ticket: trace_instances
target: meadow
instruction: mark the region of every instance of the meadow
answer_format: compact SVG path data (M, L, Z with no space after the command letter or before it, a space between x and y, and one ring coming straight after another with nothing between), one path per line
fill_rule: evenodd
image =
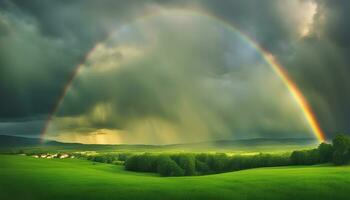
M213 175L178 177L161 177L157 174L125 171L124 166L92 162L87 160L73 159L41 159L17 155L0 155L0 199L109 199L127 200L138 199L216 199L322 199L348 199L350 187L350 166L335 166L328 164L323 165L303 166L271 167L251 169Z

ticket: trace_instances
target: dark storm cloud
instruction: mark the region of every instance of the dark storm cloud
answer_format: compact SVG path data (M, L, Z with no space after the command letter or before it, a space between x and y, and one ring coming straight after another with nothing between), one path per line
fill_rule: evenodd
M15 121L7 122L1 122L0 125L0 135L17 135L29 137L37 137L37 133L41 131L43 124L44 126L44 121L40 120L29 120L31 121L27 121L13 122Z
M52 109L65 83L76 66L95 43L105 37L110 28L113 28L125 16L132 13L134 3L125 3L125 1L106 1L105 5L94 1L26 1L1 1L0 16L0 90L1 94L0 105L0 118L4 119L8 118L29 117L35 115L47 115Z
M94 44L102 39L112 30L148 12L151 7L176 8L196 8L217 16L235 25L242 31L258 41L262 46L276 55L286 67L306 95L323 127L330 136L338 132L349 132L350 108L348 103L350 99L350 82L348 78L350 71L350 49L349 0L292 0L283 2L276 0L241 0L237 1L223 0L219 2L210 0L202 1L114 1L110 0L102 1L74 1L64 0L40 1L2 0L0 6L0 121L29 120L34 117L43 119L51 111L72 71ZM125 71L125 76L120 77L116 92L119 97L118 105L121 116L129 115L133 117L141 115L156 116L178 120L164 106L164 102L176 103L174 93L163 93L167 97L159 99L152 85L146 85L136 72ZM89 98L79 106L73 104L64 108L61 112L67 115L77 115L94 105L95 102L108 97L103 84L98 85L98 76L95 80L96 95ZM294 16L301 16L302 9L297 6L314 1L317 5L310 32L306 37L300 37L298 27L302 20ZM152 78L160 79L164 77L155 66ZM166 91L166 87L173 88L171 81L154 80L156 81L169 82L162 91ZM232 120L231 114L223 114L223 120ZM109 125L97 122L94 126L102 128ZM133 83L122 77L134 78ZM225 73L225 68L218 68L220 73ZM117 128L122 128L124 123L117 123ZM87 84L78 80L73 84ZM125 82L129 83L127 88L122 86ZM121 117L118 121L129 119ZM143 101L138 101L141 94ZM239 124L245 124L242 119Z
M107 1L103 3L95 1L34 1L2 0L0 10L0 91L1 95L0 104L0 118L2 119L46 115L51 111L75 66L80 63L86 53L93 47L95 43L105 38L108 32L127 21L132 16L141 12L147 2L133 1Z
M38 0L30 1L13 0L14 4L22 11L34 17L39 23L38 25L43 35L55 37L76 37L83 41L88 43L96 41L96 39L105 37L105 35L109 28L113 28L118 22L126 20L128 16L134 15L145 4L140 1L128 1L116 0L118 1L109 0L102 2L91 0L83 0L69 1L63 0L42 1ZM84 46L84 43L79 44Z
M285 63L288 68L293 74L298 83L302 86L303 90L314 108L321 125L326 131L328 136L332 136L340 132L348 133L350 130L349 122L350 118L350 106L348 102L350 101L350 82L349 78L350 72L350 60L349 56L350 52L350 37L350 25L348 20L350 16L349 10L350 8L350 2L339 0L334 1L326 0L318 0L317 12L314 17L314 22L311 34L307 37L300 41L296 42L289 55L285 55L287 58Z
M38 21L32 16L22 12L21 9L11 2L5 1L1 10L0 20L3 22L2 30L7 30L6 33L1 35L0 40L1 47L0 52L1 60L0 58L1 74L0 85L1 97L0 118L19 118L46 115L51 109L58 94L62 87L62 83L66 81L68 76L74 65L80 58L83 54L85 50L77 45L77 41L73 38L63 38L49 37L38 30Z
M335 42L338 46L346 48L350 48L350 41L349 37L350 29L348 18L350 14L348 11L350 7L350 2L345 0L316 0L319 6L319 13L315 16L317 21L316 25L318 29L333 42Z
M241 30L257 40L261 45L271 51L276 52L283 50L284 45L288 43L290 38L295 32L295 27L291 27L285 20L276 0L270 0L258 1L254 0L242 1L237 1L225 0L218 3L215 1L208 0L203 3L205 8L215 15L220 17L238 26Z

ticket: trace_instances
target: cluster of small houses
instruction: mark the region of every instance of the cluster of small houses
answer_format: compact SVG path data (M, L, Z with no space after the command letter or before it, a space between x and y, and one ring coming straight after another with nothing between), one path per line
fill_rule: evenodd
M55 153L57 154L44 154L36 155L32 155L32 157L37 158L44 158L48 159L57 158L61 159L70 158L75 158L73 157L75 156L64 153L65 154L59 154Z

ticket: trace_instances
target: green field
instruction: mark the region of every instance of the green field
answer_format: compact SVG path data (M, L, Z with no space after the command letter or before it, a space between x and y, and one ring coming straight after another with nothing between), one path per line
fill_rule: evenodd
M71 159L38 159L26 156L6 155L0 155L0 199L78 199L125 199L129 200L138 199L226 199L349 199L350 183L350 166L335 167L330 165L316 166L262 168L205 176L183 177L159 177L158 175L125 171L122 166L90 162L85 160Z

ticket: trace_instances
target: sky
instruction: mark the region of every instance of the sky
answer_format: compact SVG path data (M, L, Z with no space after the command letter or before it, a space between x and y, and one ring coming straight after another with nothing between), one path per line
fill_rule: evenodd
M278 60L305 96L328 140L338 133L350 133L350 78L350 57L350 31L349 16L350 2L345 0L223 0L219 1L207 0L156 0L132 1L105 0L101 1L85 0L59 0L40 1L0 0L0 134L40 137L45 128L45 138L69 142L98 143L129 143L162 144L229 139L270 138L309 138L314 136L300 108L286 87L264 59L259 51L242 37L242 33L251 38Z

